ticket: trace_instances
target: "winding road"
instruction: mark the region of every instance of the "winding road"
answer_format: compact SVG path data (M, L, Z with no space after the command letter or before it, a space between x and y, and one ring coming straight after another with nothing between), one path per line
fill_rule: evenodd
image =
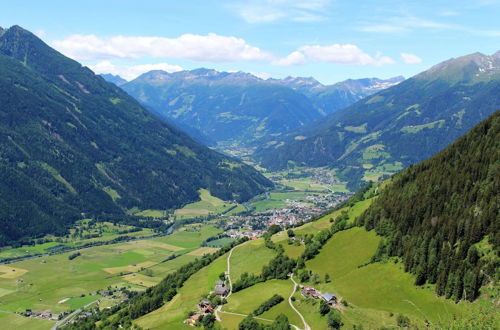
M295 293L298 286L298 284L293 278L293 274L291 274L290 279L294 284L294 288L292 293L291 294L288 299L289 304L294 311L298 314L302 321L304 326L304 330L311 330L310 326L308 324L303 316L295 307L292 302L292 298Z
M290 305L294 311L298 314L302 321L304 325L304 330L311 330L310 326L307 323L302 315L293 305L291 299L295 293L298 285L293 278L293 273L290 278L294 284L294 288L288 300ZM226 277L228 282L229 288L229 292L225 299L229 298L232 293L232 283L230 275L230 260L234 249L239 246L234 246L229 252L227 259L227 264ZM234 315L243 316L245 317L249 315L245 314L237 313L232 312L222 311L222 305L220 305L216 308L215 313L216 318L220 323L221 319L219 313L231 314ZM264 321L273 322L273 320L256 317L254 316L255 319L263 320ZM301 330L296 325L290 324L295 330ZM246 244L245 242L241 245Z

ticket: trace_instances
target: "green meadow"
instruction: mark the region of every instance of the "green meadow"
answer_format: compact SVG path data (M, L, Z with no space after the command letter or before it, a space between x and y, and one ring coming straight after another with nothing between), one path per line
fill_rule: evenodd
M169 302L157 310L150 313L136 320L135 323L145 329L188 329L192 328L183 323L190 311L195 311L198 303L202 300L204 296L214 289L215 283L218 279L220 274L226 270L227 253L210 264L199 271L188 279L175 297Z
M231 273L231 278L233 281L237 281L243 273L248 272L248 273L257 275L261 273L262 267L268 263L275 255L275 251L268 248L264 245L263 239L257 239L259 240L250 241L242 245L235 248L230 259Z
M315 286L323 292L335 293L350 304L344 314L344 324L356 324L386 326L395 326L396 318L388 316L401 313L409 317L415 324L423 326L425 320L435 324L452 319L454 315L460 316L467 313L468 307L466 303L455 304L450 300L436 297L431 287L414 287L414 278L411 274L405 273L401 264L392 262L367 264L375 253L380 238L362 228L354 228L335 234L325 245L317 256L306 263L307 268L319 274L322 279L326 272L331 276L331 283L322 283Z
M119 237L124 236L139 238L151 236L155 234L151 229L143 228L137 231L127 232L128 230L135 229L135 227L107 222L100 222L89 226L90 219L85 219L77 222L68 235L61 237L48 236L44 238L51 241L49 242L16 248L3 248L0 252L0 259L12 258L16 258L33 255L42 254L46 254L51 252L59 247L79 247L89 243L100 242L108 242ZM98 237L85 238L91 235Z
M250 314L264 302L270 298L276 293L286 299L258 317L273 320L281 313L285 314L289 319L290 323L300 327L302 324L300 319L296 312L291 309L288 302L288 298L293 290L293 282L289 280L271 280L261 283L260 283L231 295L228 300L228 304L224 306L222 310L224 311L242 314ZM224 320L228 314L221 313L221 317L224 325Z
M141 290L160 281L165 275L207 251L199 249L201 243L207 238L221 232L212 225L197 226L189 225L171 235L152 239L128 242L88 248L79 250L81 255L71 260L67 256L73 252L31 259L0 266L0 310L7 312L23 312L27 309L38 310L48 310L55 312L74 310L100 298L98 295L88 295L109 287L126 287L132 290ZM17 322L29 322L24 328L37 328L29 324L42 324L42 320L16 318ZM164 261L174 254L181 255L173 260ZM39 325L42 329L51 327Z

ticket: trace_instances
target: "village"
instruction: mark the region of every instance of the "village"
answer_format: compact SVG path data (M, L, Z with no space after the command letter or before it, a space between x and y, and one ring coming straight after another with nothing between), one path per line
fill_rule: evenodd
M327 209L333 208L351 197L352 193L335 193L337 194L319 195L310 194L305 197L306 202L299 201L291 199L285 199L287 206L283 208L278 208L247 215L235 215L230 217L226 222L225 229L228 236L232 238L248 237L250 239L256 239L262 236L270 226L277 225L284 229L297 226L311 221Z

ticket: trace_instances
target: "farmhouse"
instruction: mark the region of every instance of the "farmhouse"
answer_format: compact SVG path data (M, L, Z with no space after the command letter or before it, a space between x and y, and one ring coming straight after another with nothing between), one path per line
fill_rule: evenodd
M328 304L328 305L332 306L336 304L337 302L337 298L334 294L326 293L322 295L322 299L326 301Z
M211 301L209 301L205 299L200 302L199 305L198 305L202 313L206 314L210 314L213 313L213 308L210 302Z
M225 285L223 284L221 285L217 285L215 286L215 290L214 292L215 294L223 297L227 295L229 291Z
M317 290L314 287L310 286L304 286L302 289L302 293L304 297L312 297L315 299L319 298L319 294Z
M195 314L186 320L185 319L185 323L191 326L196 326L201 316L200 314Z

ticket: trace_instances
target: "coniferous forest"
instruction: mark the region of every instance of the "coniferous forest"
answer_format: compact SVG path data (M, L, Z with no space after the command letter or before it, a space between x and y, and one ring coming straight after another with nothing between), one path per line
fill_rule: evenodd
M493 280L498 280L498 256L500 245L499 197L500 187L500 112L497 112L475 127L471 131L444 150L427 160L409 168L394 176L391 183L381 192L379 197L365 213L357 220L359 224L388 238L379 245L375 260L380 260L388 256L397 256L403 259L406 270L416 275L416 285L428 283L436 284L436 293L457 300L465 299L471 301L478 297L480 285Z

